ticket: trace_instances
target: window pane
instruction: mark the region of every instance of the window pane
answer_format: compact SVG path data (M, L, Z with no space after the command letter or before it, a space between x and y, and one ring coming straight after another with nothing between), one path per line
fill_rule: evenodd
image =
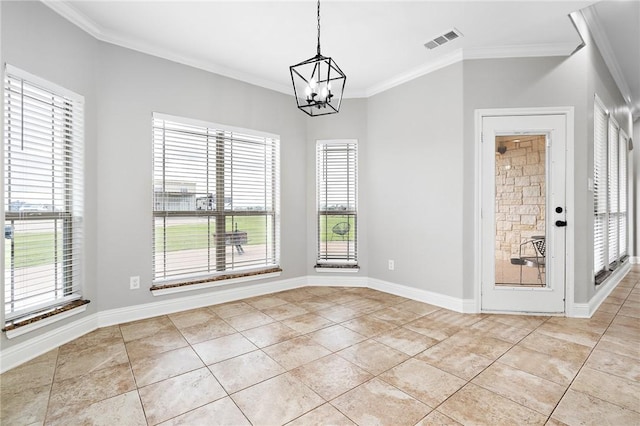
M357 141L318 141L317 146L317 190L318 221L317 228L317 239L318 243L317 262L327 264L333 263L338 264L348 263L355 264L357 260Z
M618 256L620 258L627 254L627 208L627 189L628 185L627 166L628 144L628 139L626 135L623 131L620 131L619 146L619 213L618 217L619 241L619 251Z
M335 262L346 262L356 259L356 234L355 230L357 226L355 215L335 215L319 214L319 246L318 261Z
M618 168L619 164L618 151L619 144L618 135L619 129L616 123L610 117L608 132L608 183L607 187L608 201L608 211L609 215L608 220L608 264L614 263L618 258L619 229L618 228L619 223L618 219L619 203L619 179Z

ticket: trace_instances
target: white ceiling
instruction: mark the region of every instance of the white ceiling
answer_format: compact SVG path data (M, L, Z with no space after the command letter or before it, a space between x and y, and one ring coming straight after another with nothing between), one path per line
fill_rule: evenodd
M346 97L366 97L464 58L508 57L568 55L582 42L568 17L569 13L589 6L594 1L363 1L321 0L321 39L322 53L333 58L347 75ZM292 94L289 66L314 56L316 52L316 4L314 0L260 1L45 1L45 4L99 39L286 93ZM465 36L431 51L423 47L424 43L455 27Z

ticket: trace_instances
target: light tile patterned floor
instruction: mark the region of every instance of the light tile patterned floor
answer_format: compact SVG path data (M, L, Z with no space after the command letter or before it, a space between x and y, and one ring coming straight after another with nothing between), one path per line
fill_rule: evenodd
M35 424L174 425L344 425L547 424L640 425L640 268L634 268L600 307L592 319L523 316L462 314L368 289L325 287L310 287L99 329L0 376L1 423L14 426Z

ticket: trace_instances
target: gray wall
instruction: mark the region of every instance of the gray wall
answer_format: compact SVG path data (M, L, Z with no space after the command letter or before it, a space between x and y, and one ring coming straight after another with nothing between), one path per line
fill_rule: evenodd
M587 170L588 176L593 176L594 164L594 125L593 118L595 93L598 96L628 136L631 137L633 131L632 126L631 116L624 100L599 51L595 46L595 42L588 30L582 32L588 48L584 52L587 63L587 87L586 91L587 99L587 114L588 118L587 131ZM593 214L589 214L594 211L593 192L588 191L585 212L587 216L587 223L589 234L586 240L587 248L587 260L585 264L585 272L590 273L589 281L586 285L588 301L602 286L596 287L592 279L594 266L593 257ZM632 231L633 214L629 214L629 223L628 232ZM631 153L629 165L630 174L633 170L633 155ZM632 254L632 239L629 239L629 254Z
M368 218L370 214L368 199L370 187L365 177L369 166L367 156L368 147L366 99L348 99L343 101L339 114L316 117L308 117L306 122L307 128L306 142L307 152L307 174L306 191L307 221L307 254L305 266L307 275L316 275L315 267L317 251L316 189L316 162L315 153L316 141L321 140L344 139L358 139L358 264L360 268L357 276L367 277L368 273L368 239L369 231ZM335 274L340 274L336 269ZM347 275L353 276L352 272Z
M587 178L592 172L592 100L594 91L612 108L623 126L630 126L623 114L620 97L595 47L591 44L569 58L546 58L475 60L460 62L366 99L346 100L339 115L310 119L296 109L290 96L98 41L37 2L2 2L2 60L86 96L86 201L85 296L91 300L87 314L181 296L153 297L146 289L151 281L151 115L154 111L280 134L281 138L281 255L284 279L315 274L315 141L319 139L358 139L360 175L359 190L359 254L362 275L458 298L473 298L475 141L473 112L480 108L575 106L575 195L576 207L575 302L587 302L595 292L592 282L592 195L587 189ZM50 331L65 321L11 341L0 337L3 348ZM142 290L128 290L128 277L141 275ZM387 260L395 259L396 271L387 270Z
M465 299L474 298L475 219L474 206L476 169L475 150L475 110L489 108L553 107L574 106L574 166L575 228L574 281L576 303L587 303L596 292L593 282L593 195L587 188L587 177L593 175L593 92L609 103L621 125L628 126L628 117L624 115L623 101L594 43L586 36L588 45L570 57L469 60L448 67L372 97L368 101L367 111L368 133L366 182L369 188L369 212L369 276L388 281ZM396 271L387 271L387 259L396 259Z
M369 277L456 297L462 297L464 235L462 226L464 202L463 125L463 63L457 63L369 98L367 109L368 132L367 163L368 170L363 179L368 186L369 242ZM388 259L395 260L395 271L388 271Z
M616 118L623 128L630 129L628 110L624 106L624 101L598 50L585 27L579 23L586 46L568 58L542 58L483 60L465 61L464 78L465 168L465 203L464 234L471 242L473 226L473 180L475 176L473 150L475 140L474 127L475 123L474 110L481 108L571 106L575 107L574 136L574 231L574 303L587 303L597 291L593 281L593 193L587 189L587 179L593 175L593 102L595 92L614 113ZM465 271L464 275L465 297L473 296L473 244L465 244Z
M599 52L586 31L583 35L587 45L572 56L565 58L535 58L480 60L465 61L464 66L465 192L464 225L466 241L464 245L464 298L473 297L473 251L475 246L472 242L474 221L473 202L475 171L475 163L473 147L475 142L475 123L474 110L484 108L499 108L573 106L574 110L574 219L574 303L587 303L596 292L593 280L593 193L587 188L587 178L593 175L593 100L595 92L615 111L615 115L622 126L628 126L628 115L624 114L624 102Z
M576 212L586 212L588 202L587 191L587 159L589 148L587 137L587 116L585 68L586 64L584 52L581 51L568 58L534 58L475 60L465 62L464 76L465 96L464 105L465 161L465 211L464 226L468 244L464 248L465 282L465 297L473 297L473 265L474 251L473 237L474 217L473 204L474 180L476 175L474 154L475 134L475 110L486 108L555 107L574 106L575 168L574 174L575 184L574 191ZM593 279L589 274L588 261L593 254L586 249L591 227L587 214L575 216L575 302L586 302L590 296L584 285Z
M152 150L151 117L154 111L274 133L281 136L281 279L306 276L306 237L307 229L306 192L306 120L304 114L293 108L290 96L98 41L38 2L2 2L2 60L83 95L86 103L85 158L85 229L86 235L84 296L91 301L84 316L106 310L165 300L182 295L155 297L147 290L151 283L152 184L151 161ZM43 334L80 318L74 317L9 341L2 333L0 339L3 349ZM129 278L132 274L141 276L141 290L129 291Z
M96 168L97 146L96 97L95 88L94 63L98 42L84 32L38 2L1 2L2 12L1 28L2 32L1 58L3 66L8 63L66 88L84 96L85 100L85 192L84 229L85 235L84 292L85 298L94 301L87 306L87 315L96 312L97 282L97 177ZM24 341L78 319L75 317L8 341L3 332L0 338L0 345L4 348Z
M96 67L99 124L98 139L98 241L98 304L100 311L168 299L172 296L153 297L147 289L152 282L152 163L151 119L153 111L279 134L281 138L281 253L282 279L305 275L306 239L299 237L306 235L307 228L305 204L301 202L306 192L306 139L304 114L295 109L289 96L113 45L101 43ZM129 291L129 276L141 276L141 291Z
M633 124L633 134L632 138L634 148L632 152L632 180L631 184L632 194L630 206L632 212L636 212L633 216L633 227L631 246L632 248L631 255L636 257L640 256L640 210L638 207L640 196L640 117L637 117Z

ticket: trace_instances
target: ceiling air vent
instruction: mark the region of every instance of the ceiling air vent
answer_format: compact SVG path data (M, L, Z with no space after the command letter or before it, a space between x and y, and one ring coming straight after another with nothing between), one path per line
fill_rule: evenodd
M443 34L438 36L424 44L425 47L430 50L440 46L448 42L457 39L463 35L455 28Z

